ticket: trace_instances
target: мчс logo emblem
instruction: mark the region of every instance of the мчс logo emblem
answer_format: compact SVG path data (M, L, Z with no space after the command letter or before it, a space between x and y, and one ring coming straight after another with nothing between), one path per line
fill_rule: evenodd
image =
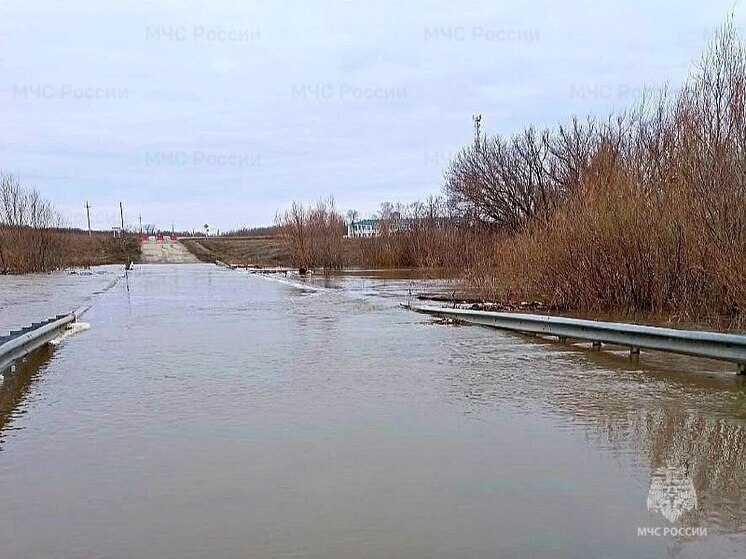
M650 489L648 494L647 505L648 510L654 511L663 515L669 522L673 523L685 512L695 509L697 505L697 498L693 482L686 467L669 467L660 467L653 472Z

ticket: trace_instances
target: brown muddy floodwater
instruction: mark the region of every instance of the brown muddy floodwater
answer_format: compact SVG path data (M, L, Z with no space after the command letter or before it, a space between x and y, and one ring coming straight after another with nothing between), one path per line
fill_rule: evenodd
M478 327L443 326L399 308L411 281L359 276L317 280L304 286L205 265L141 266L100 298L85 318L92 328L34 356L0 387L0 556L4 558L438 558L743 557L746 546L746 387L730 366L646 353L637 364L622 353L600 353ZM24 296L22 286L8 291L0 277L2 312L26 316L7 300Z

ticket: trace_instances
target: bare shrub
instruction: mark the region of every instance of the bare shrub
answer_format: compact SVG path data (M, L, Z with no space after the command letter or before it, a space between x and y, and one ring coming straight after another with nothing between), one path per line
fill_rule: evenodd
M41 272L58 267L59 241L51 231L51 227L60 227L62 221L60 216L48 201L42 199L36 190L23 187L16 176L0 172L0 271L5 272L24 271Z
M476 221L470 221L454 214L446 199L433 195L423 202L417 201L407 205L383 203L378 216L378 231L375 237L353 239L355 246L352 260L355 266L374 268L404 268L408 267L439 268L461 271L471 269L475 261L483 258L488 251L496 232Z
M325 270L341 269L345 264L343 240L346 229L345 221L341 214L337 211L334 199L330 197L325 200L320 200L315 206L307 208L303 205L294 202L289 210L277 215L275 221L279 233L291 256L291 260L296 267L309 269L319 267Z
M533 218L545 219L572 190L585 170L598 140L595 132L597 124L590 119L585 125L574 119L570 127L562 127L554 134L548 130L538 131L531 127L507 141L499 136L487 137L481 130L481 115L475 118L475 133L473 143L461 149L450 163L445 175L445 188L452 209L463 218L505 230L517 231Z
M545 297L549 302L577 310L659 314L687 320L725 321L730 325L743 324L746 311L746 99L746 58L742 44L731 24L724 25L690 79L678 93L644 101L630 113L602 124L590 119L581 131L575 122L571 128L548 136L551 204L544 215L521 213L522 220L505 222L514 233L502 237L493 248L491 260L474 270L470 280L497 297ZM538 169L548 156L536 151L531 168ZM448 181L445 188L461 202L460 195ZM534 192L541 192L537 181L532 182ZM489 182L481 188L488 190L493 183Z

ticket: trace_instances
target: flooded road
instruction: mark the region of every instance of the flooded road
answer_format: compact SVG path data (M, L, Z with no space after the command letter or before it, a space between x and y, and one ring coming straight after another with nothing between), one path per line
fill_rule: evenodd
M597 353L489 329L440 325L397 307L406 298L410 281L358 276L314 280L303 285L203 265L141 266L98 300L85 319L93 328L32 359L0 391L0 558L248 558L741 557L746 547L746 387L729 366L647 353L638 364L614 353Z
M76 270L51 274L34 274L11 276L0 276L0 335L6 334L9 330L29 325L35 321L39 321L60 314L68 313L80 306L92 302L99 293L104 290L117 278L123 274L123 266L101 266L88 270Z

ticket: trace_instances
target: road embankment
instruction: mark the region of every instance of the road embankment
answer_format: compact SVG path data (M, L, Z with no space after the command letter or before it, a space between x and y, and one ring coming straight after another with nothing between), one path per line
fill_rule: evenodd
M199 261L181 242L163 241L146 241L141 244L141 263L146 264L188 264L199 263Z
M268 236L258 236L256 237L231 237L182 239L181 241L192 254L201 261L212 263L220 261L233 266L246 267L292 267L292 259L286 247L280 238Z

